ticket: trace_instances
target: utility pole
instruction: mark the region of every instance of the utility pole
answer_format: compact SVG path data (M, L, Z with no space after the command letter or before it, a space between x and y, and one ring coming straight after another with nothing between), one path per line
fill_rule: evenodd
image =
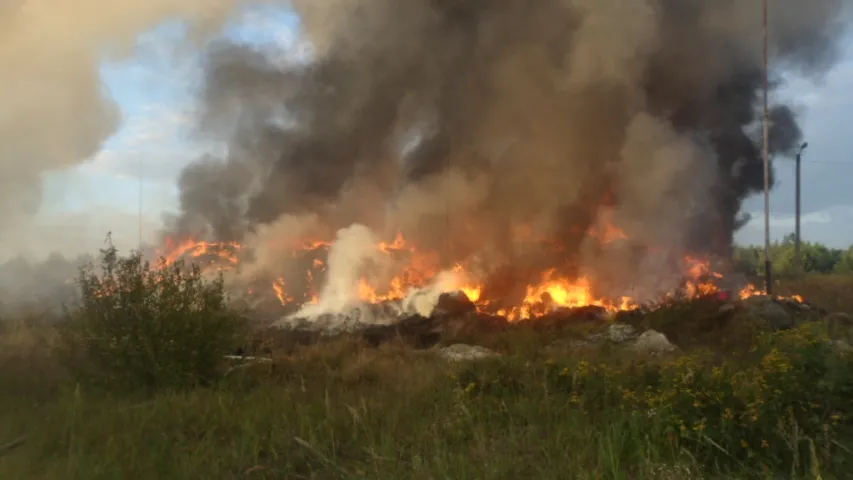
M763 151L764 183L764 225L765 243L764 247L765 267L765 295L772 295L772 261L770 253L770 172L769 145L769 119L768 96L769 83L768 76L768 0L762 0L762 6L763 10L762 14L763 58Z
M801 245L801 157L808 145L808 142L803 142L800 146L796 154L795 161L795 246L795 271L799 274L803 273L802 268Z

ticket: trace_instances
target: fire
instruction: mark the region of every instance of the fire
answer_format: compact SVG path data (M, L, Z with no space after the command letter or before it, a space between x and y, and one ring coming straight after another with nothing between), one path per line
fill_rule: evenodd
M475 282L467 280L470 276L461 264L457 263L452 269L452 272L458 281L456 285L454 285L457 291L462 291L470 301L476 304L483 306L488 305L488 302L482 300L483 287Z
M278 299L283 305L293 302L294 299L288 295L286 289L286 285L283 279L280 278L273 282L272 287L275 294Z
M754 296L763 295L764 292L760 291L758 288L751 284L750 284L745 287L739 292L739 298L744 299L749 298ZM795 296L800 301L802 301L801 297Z
M684 260L687 273L689 277L685 285L688 297L695 297L709 295L719 292L719 287L712 281L715 279L722 279L723 277L720 273L713 271L711 267L710 262L694 258L690 256L686 256Z
M601 244L608 244L620 240L628 239L628 235L617 225L613 219L614 214L612 209L606 208L599 211L599 220L598 225L591 226L587 231L587 236L598 239Z
M354 289L359 300L366 303L377 303L403 300L415 289L433 286L443 271L452 279L441 284L445 291L461 291L480 311L505 316L511 320L521 320L540 316L556 310L592 306L615 312L638 308L640 303L631 297L603 298L596 295L591 280L584 276L569 278L554 268L544 271L537 281L525 286L523 297L516 304L508 306L498 298L488 298L488 287L461 262L448 269L441 268L440 257L434 252L420 250L399 233L389 242L378 242L375 252L399 266L395 275L378 285L366 276L359 277ZM161 256L168 264L182 258L208 258L211 263L207 269L235 268L244 247L237 243L221 243L186 240L172 245L167 244L167 251ZM319 289L327 269L326 259L314 257L301 280L302 288L291 288L292 282L282 277L271 280L272 293L282 305L315 304L319 302ZM683 269L686 274L683 290L677 294L690 298L716 294L727 298L729 294L719 289L717 282L724 277L713 269L709 261L688 256L683 259ZM604 243L629 237L604 215L596 227L586 233ZM309 251L321 255L327 252L331 242L319 239L304 239L293 246L290 256L299 259ZM764 293L751 284L739 291L731 294L743 299ZM529 236L528 227L519 227L513 234L523 237ZM803 301L801 297L795 296L794 300Z
M378 246L379 249L386 253L390 253L394 251L406 250L415 251L409 246L408 246L402 234L398 233L390 244L389 243L381 242Z
M210 256L223 261L228 264L235 265L239 263L238 252L243 249L242 245L236 242L213 242L197 241L192 239L188 239L176 244L168 239L164 249L156 253L168 264L173 263L182 258L188 256L194 258Z
M541 283L534 285L529 285L522 305L509 309L499 310L500 314L505 315L512 320L524 319L561 308L574 308L588 306L596 306L601 307L611 312L636 308L635 302L629 297L622 297L616 302L593 297L590 281L585 276L573 281L567 278L558 276L555 269L551 269L543 274Z
M363 277L359 280L358 289L358 296L361 301L367 303L377 303L404 299L413 289L426 287L440 273L439 258L437 254L421 251L406 241L402 234L398 233L392 242L380 242L376 247L378 251L390 258L403 257L406 262L397 275L392 277L383 289L371 284L369 278Z
M464 286L459 289L466 295L466 297L470 300L476 304L480 299L482 291L481 287L477 286Z

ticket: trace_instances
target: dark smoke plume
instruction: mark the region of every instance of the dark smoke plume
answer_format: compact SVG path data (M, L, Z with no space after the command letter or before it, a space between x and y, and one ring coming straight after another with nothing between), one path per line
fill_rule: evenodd
M764 185L759 129L762 74L761 3L756 0L296 0L294 4L314 53L312 60L282 66L269 51L222 43L207 51L201 129L229 140L227 158L207 158L185 169L180 181L183 212L175 228L182 233L203 233L221 240L238 240L278 221L315 213L330 231L358 222L381 232L401 230L421 244L442 251L449 263L476 254L493 258L492 265L534 266L538 261L515 242L519 226L534 231L537 238L557 238L570 268L594 273L600 283L641 284L662 266L658 252L728 255L743 200ZM817 76L832 65L850 2L843 0L772 0L769 23L774 86L782 69ZM772 105L771 154L786 155L800 142L800 130L789 106ZM606 221L618 225L631 241L629 247L590 242L590 230Z

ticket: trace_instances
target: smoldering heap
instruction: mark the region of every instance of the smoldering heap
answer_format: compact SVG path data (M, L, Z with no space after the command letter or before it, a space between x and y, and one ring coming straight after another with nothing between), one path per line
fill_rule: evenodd
M269 246L314 236L354 240L352 248L400 233L422 251L435 252L444 268L465 261L495 290L515 288L547 268L589 278L597 292L608 295L654 295L673 286L685 254L728 258L733 234L744 222L741 201L763 187L759 107L763 80L760 2L737 0L345 0L331 1L295 0L294 5L311 54L297 61L282 62L277 52L228 43L216 43L206 52L200 130L229 142L224 158L206 157L184 169L179 181L182 212L169 234L248 243L257 247L255 269L285 269L290 256ZM774 0L769 13L772 86L779 85L781 68L817 76L832 66L850 4L849 0ZM791 106L775 102L771 110L770 147L772 155L785 155L800 141L800 130ZM364 255L339 247L339 262L357 270ZM618 242L604 237L611 226L619 226Z

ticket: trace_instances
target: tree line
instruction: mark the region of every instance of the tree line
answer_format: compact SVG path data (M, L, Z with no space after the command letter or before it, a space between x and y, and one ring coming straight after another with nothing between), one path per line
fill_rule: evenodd
M800 247L800 251L802 266L802 273L819 273L828 274L833 273L846 274L853 273L853 245L845 249L830 248L820 243L802 241ZM795 234L790 234L782 240L774 242L771 246L770 251L773 273L779 275L793 275L797 274L795 254ZM748 275L761 276L764 271L764 246L735 246L733 254L733 260L737 269Z

